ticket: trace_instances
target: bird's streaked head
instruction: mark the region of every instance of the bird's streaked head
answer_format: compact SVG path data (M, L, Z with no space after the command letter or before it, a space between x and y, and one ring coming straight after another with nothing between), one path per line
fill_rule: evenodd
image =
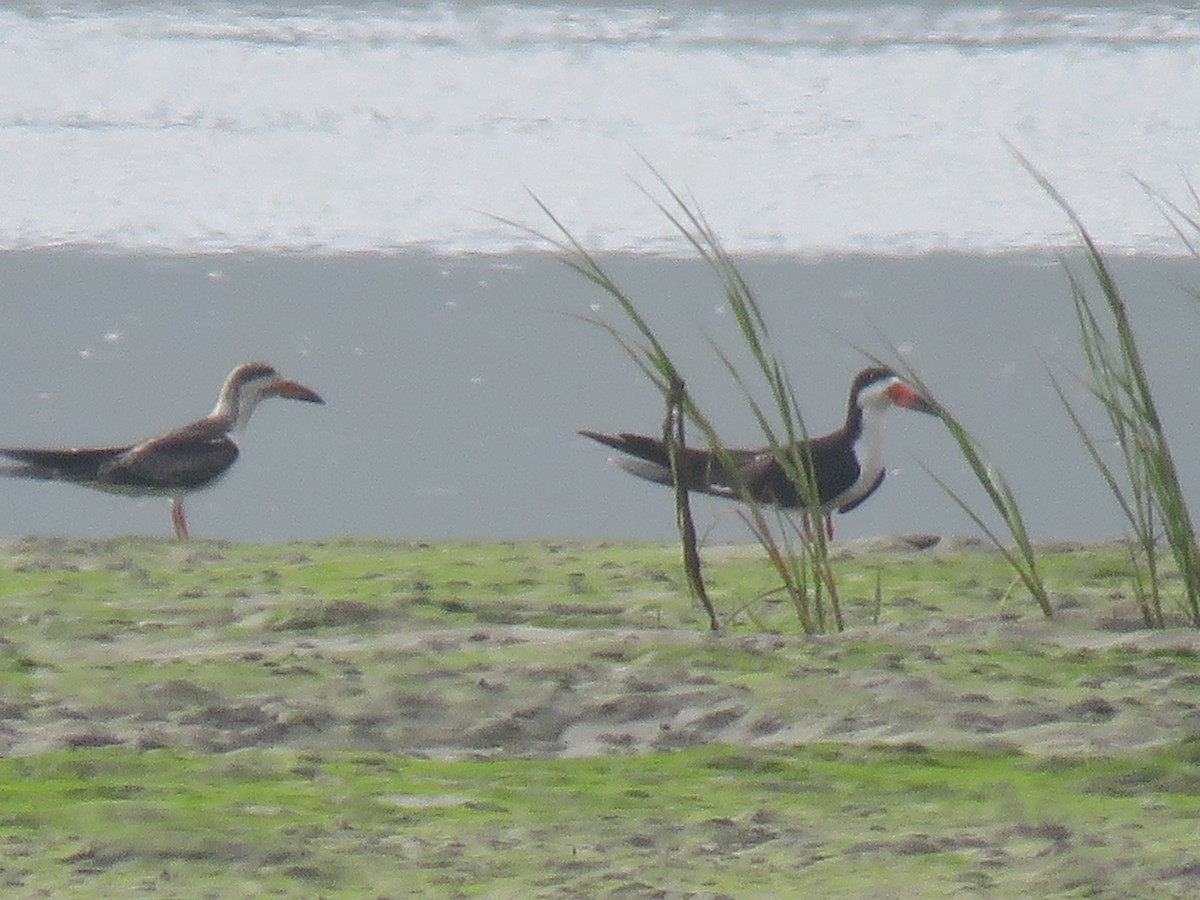
M253 362L238 366L229 375L223 384L217 404L211 416L228 419L232 430L238 431L245 427L258 403L263 399L274 396L301 401L323 404L323 399L315 392L297 382L284 378L271 366L265 363Z

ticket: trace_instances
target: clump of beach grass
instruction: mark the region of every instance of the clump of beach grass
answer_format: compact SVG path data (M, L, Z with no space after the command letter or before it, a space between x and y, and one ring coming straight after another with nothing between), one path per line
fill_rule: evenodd
M610 322L588 318L612 336L664 398L663 438L671 463L677 521L682 545L684 567L693 595L707 610L711 629L718 630L720 621L704 586L698 544L680 464L685 446L684 422L695 427L735 481L734 490L744 504L739 513L775 569L805 634L844 629L845 624L824 528L799 524L780 509L761 503L738 478L738 471L712 422L689 391L681 371L630 295L610 276L599 260L537 196L533 199L555 228L554 235L519 225L554 246L565 263L617 301L634 333L632 337ZM748 372L738 367L713 339L713 350L739 387L774 457L793 483L805 509L819 510L820 504L803 417L787 371L772 348L767 323L753 293L714 230L697 209L654 172L669 200L653 202L715 275L753 363ZM772 401L768 407L760 403L754 394L764 386ZM772 412L781 425L773 427Z
M1133 593L1147 627L1166 626L1162 599L1166 578L1163 543L1183 585L1182 611L1191 624L1200 628L1200 557L1194 525L1131 324L1128 308L1102 251L1077 214L1060 192L1026 158L1014 149L1015 157L1069 218L1081 242L1086 262L1099 291L1098 301L1080 276L1065 263L1087 375L1075 377L1103 409L1112 433L1102 438L1089 429L1078 406L1072 402L1061 381L1046 367L1051 384L1092 462L1116 500L1133 534L1129 545ZM990 526L984 514L928 467L923 467L998 550L1048 618L1053 615L1049 594L1039 571L1037 555L1014 492L977 439L945 405L937 401L914 368L894 353L899 363L892 366L936 405L960 452L1012 541ZM1200 259L1200 218L1142 183L1191 255ZM1119 467L1106 462L1101 447L1111 443L1120 451ZM1200 196L1189 184L1189 196L1200 210Z
M1101 440L1086 428L1080 413L1052 373L1050 379L1087 452L1117 500L1133 532L1131 555L1133 585L1146 625L1162 628L1163 563L1159 544L1164 540L1184 585L1183 609L1190 622L1200 628L1200 556L1190 515L1123 300L1105 258L1077 215L1052 185L1017 151L1013 153L1071 219L1103 299L1094 303L1080 278L1068 269L1081 346L1090 375L1084 386L1104 409L1121 453L1121 473L1102 458ZM788 372L772 349L767 324L749 286L703 214L653 172L669 200L653 202L716 276L753 365L741 370L714 340L712 350L739 387L774 457L797 488L803 507L816 511L820 506L808 451L808 435ZM705 589L694 525L679 465L685 445L684 422L694 425L735 480L738 472L713 425L687 389L685 378L634 301L543 201L533 198L555 228L555 235L518 225L551 244L565 263L613 297L634 329L632 338L611 322L587 318L612 336L664 397L663 439L671 462L676 511L689 585L716 631L720 622ZM1038 554L1013 489L978 439L931 391L914 367L894 352L897 362L889 364L864 351L864 355L897 371L933 404L1002 527L994 527L986 510L975 506L926 465L921 466L992 543L1046 617L1054 616L1049 592L1040 572ZM806 634L843 629L844 621L824 529L802 526L779 509L761 504L742 483L733 485L745 507L739 513L771 562ZM1200 259L1200 219L1147 188L1191 253ZM755 397L764 385L772 403L762 405ZM1191 197L1200 209L1200 196L1192 189Z
M1102 251L1066 198L1023 156L1014 150L1017 159L1069 218L1079 238L1095 287L1092 291L1065 262L1087 374L1074 376L1103 410L1111 432L1103 438L1088 428L1080 411L1052 372L1050 380L1088 455L1120 507L1132 533L1130 548L1133 586L1146 626L1162 627L1167 623L1163 608L1164 569L1163 542L1183 585L1182 609L1189 623L1200 628L1200 558L1193 521L1131 322L1128 307ZM1200 259L1200 220L1146 187L1192 255ZM1110 442L1119 449L1119 465L1106 462L1100 448ZM1191 197L1200 209L1200 199L1192 188Z
M1001 471L991 460L982 444L944 403L939 401L914 367L895 352L896 362L891 366L933 404L971 472L984 491L989 503L1008 535L1007 541L1000 530L990 525L983 511L972 505L964 496L923 462L919 464L987 538L1009 565L1015 576L1015 583L1023 584L1038 605L1044 616L1048 618L1054 616L1048 590L1040 572L1036 549L1015 494Z

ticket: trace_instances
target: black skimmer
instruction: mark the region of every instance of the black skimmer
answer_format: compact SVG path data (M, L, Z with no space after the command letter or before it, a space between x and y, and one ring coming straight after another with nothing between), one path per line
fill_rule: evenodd
M873 366L858 373L851 385L845 424L832 433L812 439L807 449L801 444L797 458L803 465L811 452L821 513L825 516L827 536L832 537L831 511L846 513L864 502L882 483L886 475L882 451L885 411L894 406L936 415L936 407L891 370ZM714 451L687 448L683 464L685 483L692 490L732 499L741 499L743 490L756 501L793 509L804 507L803 496L769 448L726 450L733 472ZM661 439L629 433L611 435L582 430L581 434L628 455L612 461L635 476L669 486L673 483L667 451Z
M186 540L189 536L183 508L183 496L212 484L227 472L240 453L233 437L246 426L258 402L271 396L323 404L322 398L309 388L280 376L272 366L256 362L237 366L224 381L214 410L203 419L132 445L106 448L68 449L0 448L0 454L19 464L0 467L0 475L65 482L108 492L137 496L165 496L170 498L171 517L177 539Z

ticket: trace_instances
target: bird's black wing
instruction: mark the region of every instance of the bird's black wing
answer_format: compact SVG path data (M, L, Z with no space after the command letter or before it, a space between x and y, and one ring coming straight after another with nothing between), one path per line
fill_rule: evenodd
M854 485L860 475L860 468L856 456L838 433L813 439L811 443L811 453L817 476L818 495L822 505L827 504Z
M847 453L839 441L817 438L807 445L801 444L792 449L796 464L802 472L808 469L810 453L816 472L816 486L819 502L823 506L848 488L858 477L859 467L853 453ZM795 484L785 468L770 450L754 451L754 456L734 457L750 494L760 502L770 502L786 508L804 507L805 490Z
M737 499L741 496L737 489L743 482L756 497L754 482L756 475L749 468L764 456L769 460L771 455L766 451L731 448L726 450L726 454L735 472L731 472L719 455L708 449L687 447L684 451L682 465L684 471L683 480L689 490L700 491L726 498ZM632 433L612 435L580 430L580 434L628 455L634 459L615 459L620 467L641 478L664 485L673 484L668 452L661 439Z
M739 488L743 487L748 495L759 503L770 503L787 508L800 506L796 487L769 449L752 451L746 450L734 450L728 451L739 476L728 475L723 479L730 489L729 496L741 499Z

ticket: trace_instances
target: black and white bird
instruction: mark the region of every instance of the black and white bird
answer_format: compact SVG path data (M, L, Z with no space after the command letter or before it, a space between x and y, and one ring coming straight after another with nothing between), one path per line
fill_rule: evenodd
M107 492L136 496L167 496L176 538L184 541L189 537L183 506L184 495L211 486L228 471L240 453L234 439L246 426L259 402L271 396L322 404L322 398L309 388L280 376L272 366L256 361L236 367L225 380L216 405L208 417L132 445L103 448L64 449L0 448L0 454L17 463L0 467L0 475L75 484Z
M803 466L811 456L819 505L817 512L825 517L827 535L832 536L832 511L846 513L860 505L882 484L886 474L883 457L884 413L893 406L936 415L936 407L892 371L883 367L870 367L859 372L851 385L845 422L840 429L797 446L795 457ZM742 499L743 492L755 501L787 508L804 508L804 497L769 447L760 449L726 449L725 459L711 450L686 448L681 467L685 486L690 490L732 499ZM612 460L629 473L656 483L673 485L668 453L661 439L629 433L612 435L583 430L579 433L627 455Z

